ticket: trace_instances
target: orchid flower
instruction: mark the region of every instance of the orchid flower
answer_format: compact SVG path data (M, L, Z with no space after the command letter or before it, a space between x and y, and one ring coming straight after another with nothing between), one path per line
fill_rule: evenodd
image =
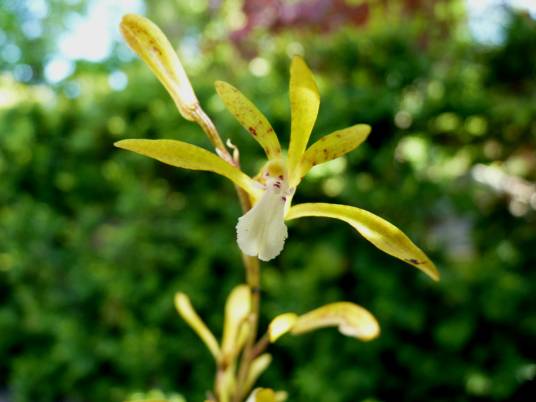
M311 168L339 157L353 150L365 140L371 131L370 125L359 124L330 133L308 147L309 140L319 109L320 100L318 88L311 72L302 58L296 56L291 61L289 90L291 114L290 141L287 154L283 154L278 137L266 117L237 89L230 84L220 81L215 82L216 91L229 111L260 145L266 154L267 161L255 176L250 176L219 155L194 145L175 140L128 139L117 142L116 146L153 158L170 165L191 170L211 171L227 178L249 195L252 208L239 218L236 227L238 245L244 254L268 261L279 255L288 236L286 221L309 216L333 218L346 222L379 249L418 268L435 280L439 280L439 273L431 261L405 234L392 224L370 212L352 206L324 203L308 203L292 205L292 199L300 182ZM185 118L192 120L199 105L182 67L171 46L161 31L149 21L136 16L126 16L121 24L124 35L131 46L142 57L169 92Z

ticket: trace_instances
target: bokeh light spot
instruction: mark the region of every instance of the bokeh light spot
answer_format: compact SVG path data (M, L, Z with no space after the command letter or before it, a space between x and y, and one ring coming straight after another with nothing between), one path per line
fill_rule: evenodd
M111 73L108 78L108 82L111 88L116 91L120 91L126 88L128 84L128 76L122 71L118 70Z
M270 71L271 67L269 63L266 59L259 57L252 59L249 64L249 68L252 74L259 77L264 76L266 76Z
M74 64L72 61L62 58L54 58L45 65L44 74L47 81L51 83L57 83L63 80L69 76L74 72L75 68Z

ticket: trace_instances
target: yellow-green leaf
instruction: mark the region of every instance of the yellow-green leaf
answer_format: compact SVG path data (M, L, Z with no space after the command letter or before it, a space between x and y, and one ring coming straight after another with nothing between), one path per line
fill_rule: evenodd
M128 44L142 59L150 68L155 75L165 87L173 99L179 111L185 119L192 121L195 120L194 114L199 105L198 101L188 78L181 63L168 39L158 26L146 18L138 15L128 14L123 17L120 26L121 31Z
M180 292L175 294L175 307L180 315L197 334L205 344L217 362L220 358L221 352L215 337L199 316L191 304L190 300L186 294Z
M298 318L297 314L293 313L284 313L274 318L269 325L268 332L270 340L273 343L283 335L291 330L292 327Z
M300 177L299 165L306 148L311 132L317 117L320 101L318 89L311 72L302 58L295 56L292 61L290 73L290 85L289 89L291 113L291 127L290 142L288 152L288 167L290 186L294 187L298 184Z
M367 211L354 207L344 205L321 203L309 203L305 204L299 204L291 207L287 214L286 219L289 220L307 216L326 217L338 219L345 221L353 227L364 237L381 250L410 264L421 270L435 280L439 280L439 273L437 269L430 259L401 231L395 226L384 219L377 216Z
M246 323L246 319L250 313L251 303L251 293L250 288L246 285L239 285L233 289L227 299L225 309L224 327L222 345L222 351L225 357L234 358L239 352L241 326Z
M364 124L358 124L332 133L323 137L308 148L303 156L300 166L300 178L306 175L312 167L339 157L351 151L361 144L367 137L371 130L371 126Z
M298 335L315 330L320 328L336 326L342 334L364 340L371 340L379 335L379 327L378 323L372 314L365 309L353 303L347 302L338 302L323 306L303 315L299 317L292 327L291 332L294 335Z
M281 149L279 141L272 127L266 118L249 99L248 99L237 89L233 86L223 81L216 81L215 86L217 92L227 108L235 117L238 121L253 137L262 147L267 155L268 159L276 159L281 157Z
M229 179L249 193L254 199L258 197L260 191L253 180L237 168L231 165L213 153L194 145L179 141L173 140L128 139L117 142L114 145L120 148L132 151L152 158L173 166L192 170L211 171Z

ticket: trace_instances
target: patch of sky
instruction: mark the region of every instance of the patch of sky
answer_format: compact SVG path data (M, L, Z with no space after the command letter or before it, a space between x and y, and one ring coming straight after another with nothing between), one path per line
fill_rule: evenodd
M502 43L504 27L507 21L509 8L527 11L532 17L536 19L536 0L466 0L466 4L468 16L469 29L473 38L480 43L488 45L496 45Z
M144 14L145 6L143 0L117 0L113 1L103 0L91 0L88 5L87 12L83 15L74 12L67 21L67 30L59 37L57 51L50 59L45 68L45 77L48 82L55 83L63 80L73 73L75 69L75 61L82 60L93 62L100 62L109 57L115 43L121 41L118 26L122 16L128 13ZM30 0L38 2L42 0Z

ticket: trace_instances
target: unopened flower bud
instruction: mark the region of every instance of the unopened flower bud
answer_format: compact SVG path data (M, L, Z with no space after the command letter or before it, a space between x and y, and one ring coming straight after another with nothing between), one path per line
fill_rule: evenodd
M184 118L191 121L195 121L195 113L199 106L199 103L184 69L179 59L172 46L165 35L158 26L146 18L138 15L128 14L123 17L120 25L121 33L132 50L136 52L150 68L165 87L173 99L179 111Z

